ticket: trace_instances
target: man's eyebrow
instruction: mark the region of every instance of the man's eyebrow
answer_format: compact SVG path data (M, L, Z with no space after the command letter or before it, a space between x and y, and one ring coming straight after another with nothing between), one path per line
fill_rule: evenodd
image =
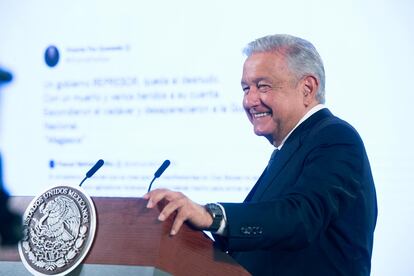
M252 83L259 83L261 81L266 81L270 82L270 80L268 78L264 77L258 77L260 78L256 78L252 80ZM241 83L241 85L248 85L247 82L246 82L242 80Z

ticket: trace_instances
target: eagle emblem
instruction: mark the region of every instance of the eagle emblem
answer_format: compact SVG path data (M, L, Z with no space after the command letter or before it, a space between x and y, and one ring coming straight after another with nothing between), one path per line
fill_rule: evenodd
M19 246L19 251L22 260L28 270L37 274L51 275L64 273L68 273L80 263L86 254L90 247L93 239L96 221L95 212L92 201L78 188L66 186L59 186L48 190L39 197L34 199L26 211L24 218L24 237Z
M46 205L44 204L40 206L40 211L43 215L38 222L34 217L35 223L35 232L38 237L46 236L46 238L53 239L57 242L66 242L75 240L77 237L79 232L80 218L80 213L74 201L66 196L60 196L50 201Z

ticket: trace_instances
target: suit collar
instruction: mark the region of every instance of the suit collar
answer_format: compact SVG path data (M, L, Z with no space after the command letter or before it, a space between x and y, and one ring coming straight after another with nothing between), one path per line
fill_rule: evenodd
M268 173L263 173L258 182L255 186L252 191L254 194L249 193L249 194L246 200L256 201L260 199L267 189L285 166L293 155L299 149L310 130L319 122L324 119L333 116L331 112L326 108L325 108L315 113L298 126L291 134L288 138L285 143L276 156L272 166L268 171Z
M306 134L319 122L324 119L333 116L329 109L325 108L324 108L315 113L299 125L291 134L286 141L285 144L288 144L295 140L299 138L301 140L307 136Z
M325 108L326 107L322 104L318 104L309 110L299 121L294 127L287 135L282 141L280 145L277 148L280 150L286 141L295 130L304 122L314 114L321 110Z

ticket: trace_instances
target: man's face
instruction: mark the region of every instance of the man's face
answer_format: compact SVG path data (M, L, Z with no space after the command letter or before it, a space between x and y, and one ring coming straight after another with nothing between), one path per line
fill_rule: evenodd
M243 106L249 119L253 125L254 131L257 135L264 136L277 147L283 139L293 128L306 112L306 107L304 103L304 96L300 82L287 67L284 57L275 53L264 52L262 53L255 53L246 59L243 69L243 73L241 83L244 93Z

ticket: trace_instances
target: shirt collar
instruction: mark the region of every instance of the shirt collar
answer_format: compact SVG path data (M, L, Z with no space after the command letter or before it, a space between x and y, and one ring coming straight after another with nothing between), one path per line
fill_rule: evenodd
M323 104L318 104L308 111L299 121L296 125L287 135L282 141L281 144L275 149L281 150L285 142L291 134L298 126L315 113L324 108L325 108L325 105Z

